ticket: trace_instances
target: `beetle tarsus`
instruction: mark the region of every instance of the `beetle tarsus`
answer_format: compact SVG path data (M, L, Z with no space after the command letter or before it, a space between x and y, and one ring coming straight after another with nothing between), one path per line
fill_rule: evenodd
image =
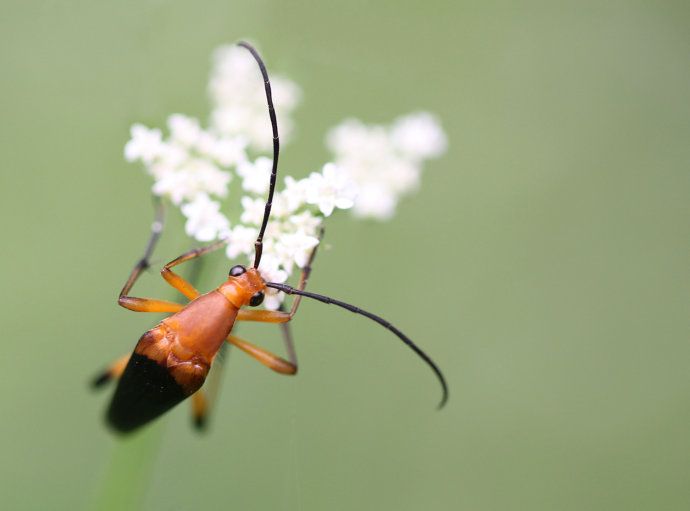
M93 389L97 389L102 387L106 385L112 378L110 371L104 371L92 379L90 385Z
M196 430L201 432L206 431L208 424L207 418L202 415L198 415L193 417L193 423Z

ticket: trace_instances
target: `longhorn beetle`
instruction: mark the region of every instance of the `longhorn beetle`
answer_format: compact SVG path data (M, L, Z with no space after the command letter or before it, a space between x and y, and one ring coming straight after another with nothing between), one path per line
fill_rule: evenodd
M94 380L94 385L99 386L114 378L120 379L107 412L107 421L118 433L130 432L156 418L191 395L195 418L200 425L206 414L207 400L201 388L218 353L226 342L232 344L273 370L282 374L295 374L297 370L296 356L288 343L289 361L245 341L231 334L235 321L252 321L285 324L293 318L303 297L338 306L371 319L392 332L426 362L436 375L442 388L441 408L447 402L448 390L444 376L433 360L399 330L381 317L344 302L305 290L316 248L312 252L296 288L280 283L266 282L258 271L262 254L262 240L269 220L276 180L279 151L278 129L266 67L257 51L245 41L237 44L248 50L256 61L263 77L273 137L273 157L269 190L263 218L255 245L255 256L252 268L236 265L231 268L227 280L206 294L200 294L194 286L172 270L175 266L202 256L223 247L227 240L221 240L205 247L188 251L165 265L161 271L162 277L191 301L185 305L163 300L133 297L129 293L142 271L150 266L149 260L162 229L162 210L160 205L144 255L135 266L119 295L118 304L130 310L140 312L173 313L142 335L131 355L119 359ZM246 310L246 306L255 307L262 304L266 287L295 295L290 311Z

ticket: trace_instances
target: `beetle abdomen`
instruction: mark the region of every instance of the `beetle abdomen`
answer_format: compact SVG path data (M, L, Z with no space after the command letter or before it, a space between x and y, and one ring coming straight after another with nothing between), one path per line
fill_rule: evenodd
M129 432L156 418L186 398L187 396L182 387L177 383L168 370L149 358L134 352L119 382L107 414L108 423L119 432Z
M210 368L210 363L197 355L188 360L181 360L174 354L175 334L162 323L144 334L140 339L119 381L107 414L107 420L114 429L124 433L135 429L158 417L198 390L203 384Z

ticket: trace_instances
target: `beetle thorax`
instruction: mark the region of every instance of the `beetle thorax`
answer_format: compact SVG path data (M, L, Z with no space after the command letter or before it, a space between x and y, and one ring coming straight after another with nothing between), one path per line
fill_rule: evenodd
M248 268L246 272L236 277L230 276L227 281L222 284L218 287L218 291L226 297L231 304L238 308L248 305L251 298L257 293L265 290L266 287L264 279L260 275L257 269L253 268Z

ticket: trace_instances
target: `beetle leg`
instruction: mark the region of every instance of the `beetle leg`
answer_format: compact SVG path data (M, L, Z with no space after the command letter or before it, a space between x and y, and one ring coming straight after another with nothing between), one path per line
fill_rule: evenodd
M287 354L290 362L295 368L296 373L298 366L298 361L290 325L286 322L279 324L283 338ZM318 239L319 243L312 249L306 264L301 273L298 288L300 290L304 290L312 270L312 264L316 255L317 249L323 238L325 230L321 227L318 233ZM301 296L297 296L293 302L289 315L290 319L294 316L301 300ZM284 312L282 303L279 311Z
M292 375L296 373L297 369L295 365L280 357L268 351L258 347L233 335L227 336L227 342L237 347L267 367L281 374Z
M217 392L217 386L222 368L224 358L221 354L214 359L212 372L206 385L191 396L192 417L195 427L202 431L206 426L209 412ZM234 335L231 335L226 338L227 343L235 346L249 355L267 367L281 374L292 375L296 373L297 369L296 365L268 351L258 347Z
M207 421L208 413L210 405L205 392L201 389L200 389L191 396L192 417L194 425L197 429L201 430L205 428Z
M319 229L318 238L319 243L312 249L306 264L303 268L300 277L299 283L296 289L302 291L305 289L312 270L312 264L316 255L318 247L324 235L324 228ZM302 296L296 295L292 303L291 309L289 313L291 319L296 313L301 301Z
M143 271L150 267L150 258L159 239L162 233L164 222L164 208L160 200L156 198L155 203L156 211L154 221L151 227L151 234L147 243L144 254L135 265L131 272L118 297L118 304L127 309L139 312L176 312L182 309L182 305L168 301L145 298L134 297L128 295L135 283L138 279Z
M124 371L131 356L131 354L127 354L117 359L107 368L96 376L92 381L92 387L97 388L102 386L114 379L118 379Z
M190 260L195 259L220 248L226 244L226 240L220 240L210 245L188 251L166 264L161 271L162 277L173 287L179 291L189 299L192 300L198 297L200 293L195 288L192 284L176 273L171 270L173 267Z
M178 312L184 308L183 304L161 300L145 298L141 298L128 296L121 296L118 300L118 304L127 309L138 312L174 313Z
M236 318L239 321L247 321L271 323L285 323L290 321L291 317L288 312L267 310L256 310L240 309Z
M285 349L287 353L288 359L295 368L296 373L298 366L298 361L295 347L290 325L289 323L280 323L279 325L285 346Z

